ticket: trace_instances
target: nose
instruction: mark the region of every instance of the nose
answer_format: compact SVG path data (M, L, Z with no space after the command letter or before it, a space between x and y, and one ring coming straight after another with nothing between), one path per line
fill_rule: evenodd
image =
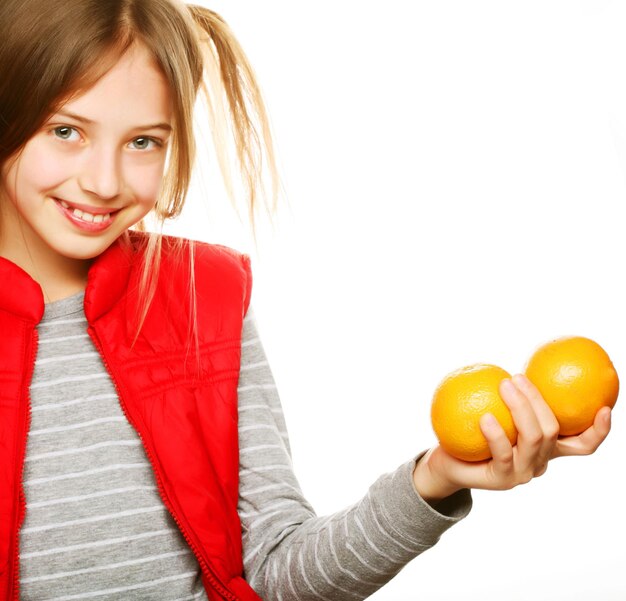
M83 191L96 196L104 200L108 200L113 199L119 195L122 187L122 179L120 158L113 148L107 148L103 146L98 147L94 146L90 150L83 158L81 162L79 176L79 184Z

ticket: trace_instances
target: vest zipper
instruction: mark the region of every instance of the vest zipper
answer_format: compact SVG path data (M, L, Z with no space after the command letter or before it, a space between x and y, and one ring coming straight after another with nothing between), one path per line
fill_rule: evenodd
M13 572L12 582L13 592L13 598L17 601L19 601L19 534L25 516L26 508L26 502L23 485L24 467L27 443L27 438L30 425L31 414L30 385L32 378L36 357L38 338L38 331L33 327L33 335L31 345L31 352L24 377L25 387L24 385L26 404L25 410L26 414L26 419L22 421L23 430L19 435L23 443L20 454L18 466L19 478L19 485L17 488L18 499L16 505L14 549Z
M174 511L168 499L159 474L155 467L155 463L148 447L141 433L134 422L129 416L120 389L111 369L103 348L94 327L89 325L88 332L90 336L97 348L116 390L122 411L129 422L137 433L151 465L157 484L158 491L163 502L176 523L187 543L193 552L202 570L215 590L223 597L232 601L240 601L240 599L230 592L219 580L208 565L191 539L183 525Z

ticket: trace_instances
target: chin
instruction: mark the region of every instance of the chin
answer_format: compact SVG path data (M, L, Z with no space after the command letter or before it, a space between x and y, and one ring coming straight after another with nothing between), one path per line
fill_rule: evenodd
M101 254L113 243L116 238L112 238L105 240L99 240L90 244L88 243L77 244L69 246L67 245L61 245L53 247L53 250L59 254L69 259L87 261L97 258Z

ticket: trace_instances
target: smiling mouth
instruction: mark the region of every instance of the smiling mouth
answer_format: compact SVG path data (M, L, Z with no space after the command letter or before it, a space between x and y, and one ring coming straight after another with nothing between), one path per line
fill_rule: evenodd
M95 214L73 207L65 201L59 199L55 199L62 207L71 213L73 217L88 223L103 223L111 220L111 215L117 212L118 210L102 214Z

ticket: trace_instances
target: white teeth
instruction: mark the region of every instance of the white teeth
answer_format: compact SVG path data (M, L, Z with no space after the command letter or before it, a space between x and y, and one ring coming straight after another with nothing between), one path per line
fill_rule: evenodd
M100 223L107 221L111 218L111 213L95 215L79 209L75 208L72 211L73 216L87 222ZM67 209L72 209L65 201L59 201L62 206Z

